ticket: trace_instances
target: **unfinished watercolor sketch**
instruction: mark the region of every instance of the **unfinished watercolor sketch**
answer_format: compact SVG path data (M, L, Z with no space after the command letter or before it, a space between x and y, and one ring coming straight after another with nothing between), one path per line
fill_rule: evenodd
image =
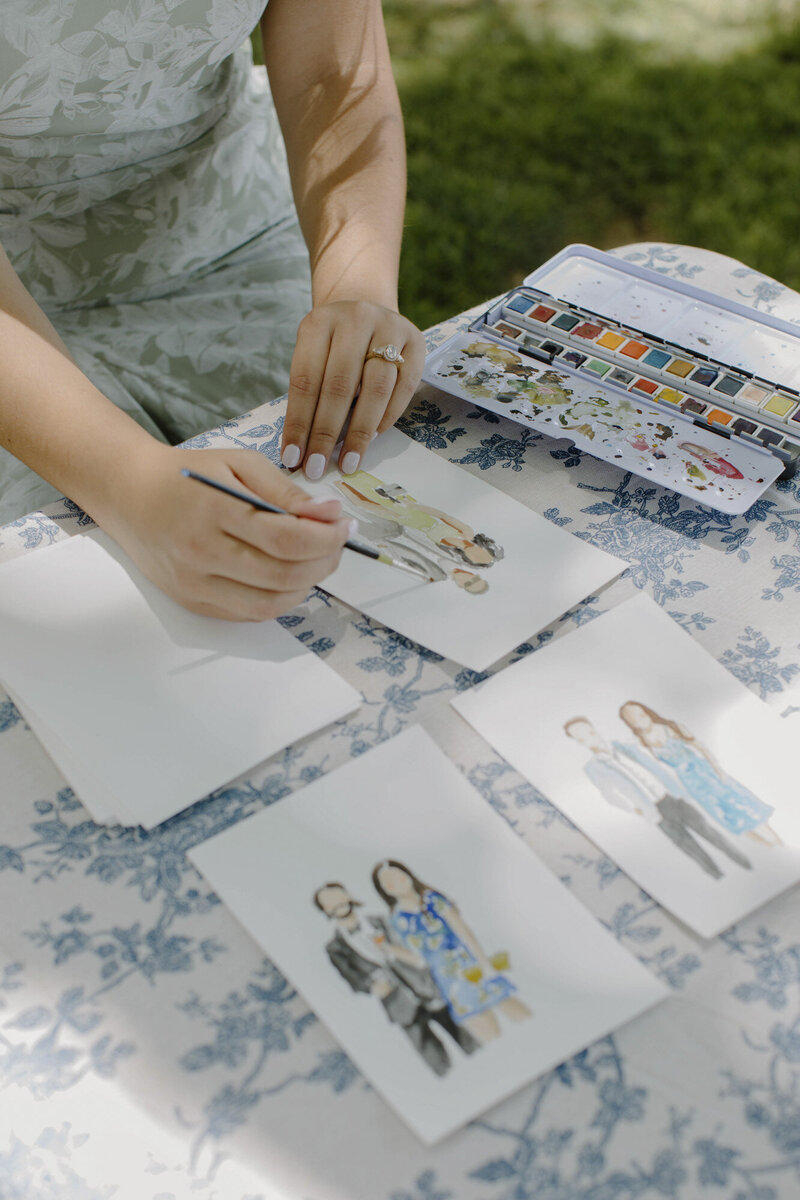
M490 585L484 573L505 555L503 547L485 533L475 531L467 522L417 500L399 483L386 484L375 475L362 470L337 481L334 485L345 511L358 520L360 535L391 555L419 567L436 583L448 579L467 594L481 595L488 591Z
M333 465L319 482L302 481L304 489L314 497L335 496L358 522L358 538L396 559L412 564L418 577L355 554L344 554L336 571L322 585L326 591L411 640L473 670L483 670L616 576L624 568L623 562L581 540L469 471L426 448L396 429L391 429L366 450L360 471L345 476Z
M666 990L582 906L483 799L419 727L413 727L193 849L190 856L219 896L314 1010L362 1073L425 1142L435 1141L663 998ZM372 1111L377 1137L393 1118L377 1104Z
M452 702L455 708L510 763L517 768L649 894L704 937L711 937L800 879L800 807L794 801L795 752L787 725L717 662L649 598L640 594L529 656Z

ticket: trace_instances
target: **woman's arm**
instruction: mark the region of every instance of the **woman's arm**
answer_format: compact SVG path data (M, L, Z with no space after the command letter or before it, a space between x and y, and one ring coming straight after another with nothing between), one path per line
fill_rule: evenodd
M104 396L76 366L63 343L0 249L0 444L82 507L126 549L147 576L178 602L197 612L234 619L262 620L288 610L304 598L310 586L335 569L347 531L347 522L339 519L339 502L308 508L308 497L257 453L249 451L184 451L158 442ZM180 476L183 465L237 486L242 484L258 495L294 512L319 518L302 522L288 516L267 517Z
M286 145L296 205L311 261L313 309L301 324L291 372L288 410L283 436L284 462L292 467L303 460L312 478L322 473L360 386L361 390L339 460L344 470L354 472L373 435L390 427L406 407L419 380L424 358L424 338L397 310L397 280L406 186L404 139L401 112L392 73L379 0L270 0L261 23L265 61ZM401 348L406 361L400 369L380 360L364 361L369 348L391 343Z

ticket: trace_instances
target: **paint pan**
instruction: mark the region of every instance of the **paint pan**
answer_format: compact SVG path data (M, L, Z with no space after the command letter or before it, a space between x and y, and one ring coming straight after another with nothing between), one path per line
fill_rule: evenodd
M675 406L659 405L648 394L606 387L606 377L560 365L567 353L552 367L526 358L522 346L512 349L467 332L449 340L429 357L425 374L427 381L487 410L506 416L544 434L567 437L576 447L679 492L729 512L744 512L783 469L783 462L763 447L738 437L722 439L719 433L696 425L694 413L683 413ZM702 462L722 463L721 474ZM638 375L632 382L653 383ZM594 360L584 355L586 367Z
M765 465L763 458L750 464L751 501L784 469L784 459L800 457L800 329L765 314L703 292L687 281L675 280L587 246L572 246L555 256L473 322L471 335L488 326L501 342L541 359L543 349L549 365L570 380L569 388L592 387L595 407L623 417L632 403L636 412L651 404L661 413L664 427L677 420L691 424L693 438L703 431L729 454L729 445L740 445L758 456L766 445L779 462ZM618 465L630 460L630 451L615 445L612 430L603 434L588 421L594 432L583 449ZM507 399L520 390L513 381L493 400L523 424L540 420L527 398ZM539 422L543 432L564 431L578 444L573 417L563 409L557 417L546 413ZM696 481L695 465L683 463L664 483L689 496L698 494L686 474ZM724 496L713 488L704 490L704 501L724 511L735 511L741 497ZM462 395L455 382L448 386L426 366L425 378ZM654 479L652 460L629 468ZM491 406L472 393L477 385L474 379L466 390L476 403ZM666 456L681 458L671 440ZM449 343L430 356L437 362ZM510 332L522 326L521 336Z
M765 415L769 413L773 414L782 420L786 420L797 408L797 403L793 398L779 393L776 393L764 404L761 411Z

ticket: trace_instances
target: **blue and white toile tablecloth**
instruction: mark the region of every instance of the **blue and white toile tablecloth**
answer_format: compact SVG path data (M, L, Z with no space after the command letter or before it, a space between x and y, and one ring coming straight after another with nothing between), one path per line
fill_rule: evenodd
M0 693L0 1192L2 1200L551 1200L795 1200L800 1194L800 890L789 892L712 943L704 944L664 913L452 712L448 701L479 678L317 592L282 622L364 694L363 708L350 719L303 742L150 833L94 825L5 697ZM599 1042L440 1145L426 1150L377 1097L293 990L237 925L185 858L190 847L416 722L421 722L493 807L614 934L673 990L660 1008ZM800 730L800 480L777 485L742 517L723 516L431 389L422 389L403 426L412 437L630 564L623 578L519 649L512 659L596 616L638 588L644 589L735 675ZM800 324L800 296L734 262L688 248L646 245L620 250L623 256ZM0 559L28 553L75 533L87 522L69 501L0 529ZM276 459L283 407L276 401L193 443L253 447ZM532 935L548 913L530 913ZM459 321L433 331L438 344Z

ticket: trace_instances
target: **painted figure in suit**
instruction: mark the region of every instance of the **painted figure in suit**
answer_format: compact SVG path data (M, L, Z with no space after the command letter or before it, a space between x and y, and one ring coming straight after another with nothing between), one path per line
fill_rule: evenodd
M369 916L362 920L357 910L362 906L341 883L331 882L321 886L314 895L314 904L336 925L336 931L325 948L332 964L354 992L372 995L380 1001L389 1020L400 1027L429 1067L438 1075L445 1075L452 1065L445 1044L431 1027L432 1023L438 1024L466 1054L472 1053L479 1044L469 1031L455 1023L427 967L392 942L392 933L386 921L378 917Z
M609 745L586 717L574 717L564 725L564 733L590 751L591 756L584 766L584 773L610 805L627 812L637 814L656 826L685 854L710 876L718 880L723 874L718 865L700 843L699 838L719 850L745 870L751 867L749 860L711 825L697 808L683 797L674 795L674 781L658 762L645 753L640 746L613 741Z

